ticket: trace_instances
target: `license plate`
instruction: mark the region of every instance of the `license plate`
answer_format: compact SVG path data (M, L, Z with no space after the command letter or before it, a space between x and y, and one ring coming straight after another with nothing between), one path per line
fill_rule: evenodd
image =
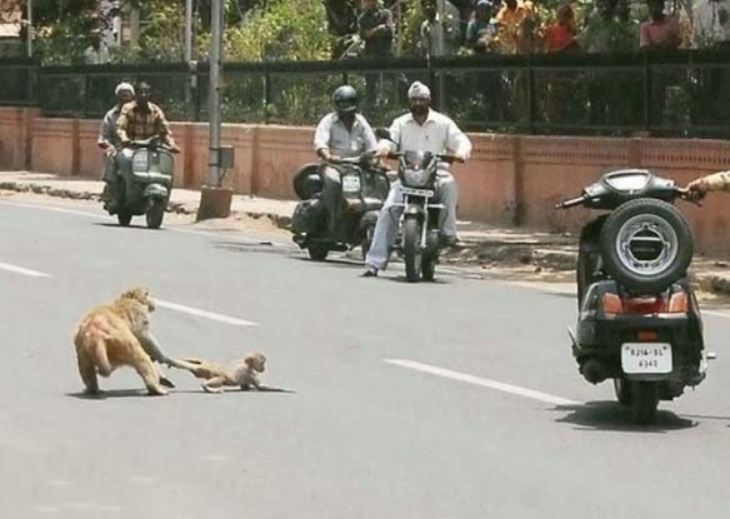
M361 189L361 184L360 177L355 175L347 175L342 178L342 187L343 191L348 193L359 192Z
M673 364L672 359L672 349L670 344L664 343L624 343L622 346L622 353L621 358L623 371L627 374L664 374L671 373Z
M404 195L408 195L426 197L434 197L434 191L425 189L418 189L405 187L401 187L401 190Z

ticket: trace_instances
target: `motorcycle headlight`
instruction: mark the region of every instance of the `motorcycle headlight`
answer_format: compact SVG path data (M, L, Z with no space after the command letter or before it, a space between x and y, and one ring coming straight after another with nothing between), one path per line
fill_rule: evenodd
M412 169L406 168L404 171L404 181L406 185L416 187L422 187L426 185L428 181L428 172L424 169Z
M359 175L350 174L352 175L344 175L342 178L342 188L344 193L359 193L361 190L361 180Z
M144 172L148 171L149 167L149 152L146 150L140 150L135 153L133 157L132 164L133 171L140 171Z

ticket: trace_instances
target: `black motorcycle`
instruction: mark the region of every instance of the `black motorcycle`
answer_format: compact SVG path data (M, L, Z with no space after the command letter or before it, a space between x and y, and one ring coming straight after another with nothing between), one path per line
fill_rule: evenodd
M585 224L580 235L577 274L579 316L576 333L569 330L573 354L585 379L594 385L612 377L618 403L628 406L634 420L640 424L653 420L659 400L671 400L681 395L685 387L698 385L705 378L707 359L713 356L705 354L701 316L697 300L686 274L693 254L693 239L687 219L671 204L685 193L672 180L659 177L646 170L629 169L607 173L597 182L586 187L580 197L564 201L555 207L563 209L578 206L611 211Z
M325 260L330 251L347 251L361 245L363 259L370 248L378 215L391 186L386 170L378 165L378 161L371 151L358 157L337 159L328 162L336 167L341 172L342 198L342 210L334 231L329 230L328 221L329 215L321 199L323 182L321 170L324 164L309 164L301 168L294 176L293 187L301 202L297 204L292 219L293 240L303 249L307 249L311 259L319 261Z
M394 205L403 207L399 233L393 249L403 256L406 270L406 277L409 282L417 282L422 279L432 281L435 276L435 267L438 262L441 248L439 233L441 213L445 208L438 200L438 186L437 179L439 162L451 163L455 161L454 156L418 151L408 151L400 153L391 153L389 157L399 159L398 173L404 202Z

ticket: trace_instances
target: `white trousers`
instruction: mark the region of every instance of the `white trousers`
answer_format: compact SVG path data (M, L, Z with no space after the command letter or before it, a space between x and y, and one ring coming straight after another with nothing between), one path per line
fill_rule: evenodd
M391 188L378 217L373 239L365 261L366 265L378 269L384 269L389 257L389 251L397 237L398 225L404 208L394 204L403 203L404 197L401 190L401 185L399 181L391 183ZM456 209L458 198L458 188L454 178L448 171L440 170L437 179L439 202L446 207L441 213L440 234L453 239L457 236L456 219Z

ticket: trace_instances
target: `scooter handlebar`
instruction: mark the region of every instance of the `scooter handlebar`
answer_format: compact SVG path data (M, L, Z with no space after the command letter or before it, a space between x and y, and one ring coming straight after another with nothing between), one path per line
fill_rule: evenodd
M583 204L586 200L586 196L581 196L576 198L565 200L555 205L555 209L565 209L573 207L579 205Z

